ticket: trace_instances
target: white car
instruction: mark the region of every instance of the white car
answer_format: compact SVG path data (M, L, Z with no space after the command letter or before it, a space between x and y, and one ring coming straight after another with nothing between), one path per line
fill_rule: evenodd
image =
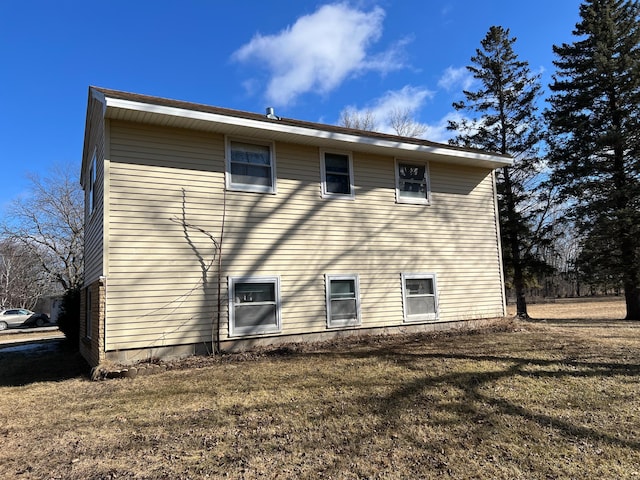
M6 309L0 311L0 330L4 330L8 328L40 326L48 325L49 321L49 317L43 313L38 313L25 309Z

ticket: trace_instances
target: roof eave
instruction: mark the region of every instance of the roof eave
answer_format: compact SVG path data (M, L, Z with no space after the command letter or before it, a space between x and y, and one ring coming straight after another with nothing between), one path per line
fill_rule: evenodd
M430 142L422 142L401 137L384 137L364 134L340 132L304 125L295 125L282 121L266 118L251 118L220 113L203 111L113 97L99 91L105 106L105 117L110 118L186 128L192 128L239 136L253 136L294 143L311 144L325 148L341 148L406 158L425 158L434 161L489 168L493 169L511 165L514 160L507 156L457 148Z

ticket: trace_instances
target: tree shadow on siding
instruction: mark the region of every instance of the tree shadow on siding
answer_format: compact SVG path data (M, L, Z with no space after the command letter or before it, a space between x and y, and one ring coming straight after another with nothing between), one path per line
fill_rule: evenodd
M361 203L364 195L383 188L395 208L425 213L425 217L434 216L451 225L451 234L461 239L466 233L455 217L454 213L445 208L431 206L397 205L389 192L393 192L393 167L391 162L388 184L363 187L356 185L356 201L321 198L319 183L289 177L297 182L284 194L282 188L276 196L243 192L227 192L223 205L212 203L212 208L224 209L227 217L225 228L229 230L238 229L251 233L273 223L268 237L261 246L258 239L250 241L261 251L257 256L247 257L247 244L240 239L231 240L233 233L225 233L224 238L219 237L220 225L210 221L190 221L193 214L201 215L202 193L189 193L185 186L181 188L181 218L170 220L181 225L182 237L193 253L201 271L202 311L211 312L212 306L218 303L225 309L222 313L223 331L227 327L226 308L227 302L226 277L241 272L246 275L266 273L264 266L278 256L284 243L308 229L314 232L325 230L343 230L345 242L341 250L329 255L321 249L301 249L297 260L302 265L312 265L317 275L301 274L270 269L268 274L278 274L290 280L282 289L282 306L286 307L300 295L310 291L316 291L325 274L336 272L336 266L342 259L355 258L367 267L369 276L388 275L387 263L398 263L397 287L399 292L401 271L429 271L429 253L423 248L418 263L414 264L415 252L407 257L402 245L385 244L383 248L379 245L386 232L395 229L397 236L398 224L392 208L389 213L378 217L376 224L366 224L361 232L353 231L354 222L369 214L370 203ZM218 269L213 260L216 240L222 243L222 302L217 302L217 286ZM367 285L361 277L361 299L369 309L390 300L381 295L368 294ZM311 315L311 323L324 326L326 315L323 295ZM296 220L283 227L276 225L272 218L284 209L296 215ZM416 245L426 245L426 239L420 237L418 229L406 228L403 234L407 242ZM471 181L462 182L465 186L451 195L468 195L485 177L478 176ZM369 249L388 257L377 266L370 263L367 257ZM448 259L440 257L439 262L445 266L460 263L460 257ZM340 215L332 217L326 212L337 205L341 206ZM236 205L250 214L242 218L234 215ZM208 246L204 247L195 237L207 236ZM350 274L361 272L340 269L340 273ZM401 308L397 313L398 325L402 319ZM198 197L193 205L189 198L192 194ZM300 196L312 198L300 203ZM474 258L467 258L466 263L473 264ZM397 298L397 305L401 305L401 298ZM225 187L216 183L216 189ZM305 329L301 323L296 329ZM363 318L363 328L367 319Z

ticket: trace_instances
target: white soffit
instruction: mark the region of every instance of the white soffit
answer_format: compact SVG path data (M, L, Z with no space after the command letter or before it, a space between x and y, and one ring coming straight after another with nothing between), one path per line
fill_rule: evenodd
M114 119L217 132L230 135L255 137L323 147L349 149L381 155L387 155L409 159L417 159L491 168L497 168L511 165L513 161L510 157L460 149L449 148L445 145L440 146L398 141L372 136L358 135L293 125L275 120L259 120L243 117L141 102L105 96L106 117Z

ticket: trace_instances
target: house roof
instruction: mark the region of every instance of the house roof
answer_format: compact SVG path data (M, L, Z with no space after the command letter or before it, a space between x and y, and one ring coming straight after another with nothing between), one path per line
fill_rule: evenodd
M89 97L101 101L105 118L216 132L234 136L250 137L330 148L354 151L412 159L417 159L489 168L497 168L513 164L511 156L452 146L415 138L405 137L279 117L271 118L261 114L119 91L96 87L89 87Z

